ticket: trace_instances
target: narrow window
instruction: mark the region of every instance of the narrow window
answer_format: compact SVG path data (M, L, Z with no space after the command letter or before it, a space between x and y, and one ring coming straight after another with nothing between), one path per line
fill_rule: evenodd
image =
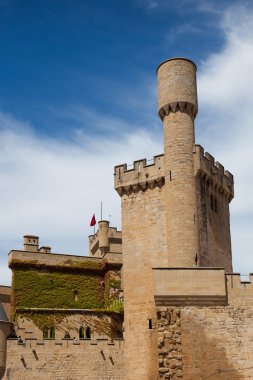
M149 319L148 322L149 329L152 329L152 319Z
M55 328L53 327L51 327L49 331L49 336L51 339L55 339Z
M73 296L74 300L77 301L78 301L78 291L74 291Z
M79 329L79 339L84 339L84 328L81 326Z
M91 338L91 331L90 327L86 327L86 338L89 339Z
M46 327L44 330L43 328L43 339L47 339L49 336L49 331Z

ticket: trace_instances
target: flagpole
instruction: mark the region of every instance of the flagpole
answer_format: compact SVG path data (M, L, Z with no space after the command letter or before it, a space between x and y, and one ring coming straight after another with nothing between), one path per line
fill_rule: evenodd
M101 203L101 220L103 220L102 217L102 200Z

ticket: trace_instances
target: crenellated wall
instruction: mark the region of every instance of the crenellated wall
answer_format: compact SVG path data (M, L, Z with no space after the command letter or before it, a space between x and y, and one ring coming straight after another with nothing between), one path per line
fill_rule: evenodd
M218 162L215 162L214 158L208 153L199 145L195 145L194 155L194 168L196 183L198 211L199 233L200 248L198 265L206 267L224 267L227 272L232 272L232 266L231 241L230 230L230 223L229 204L234 196L234 189L233 176L229 171L224 171L224 167Z
M114 172L114 185L116 190L121 197L124 193L127 194L133 191L143 191L148 188L152 188L156 186L161 187L164 183L164 155L153 156L153 162L148 164L146 159L134 161L130 170L126 164L116 166Z
M67 339L61 340L48 339L48 340L27 339L20 345L17 340L9 339L7 342L7 364L4 380L22 380L20 379L32 380L36 379L41 380L103 380L123 380L124 376L123 349L123 340L77 340L76 342Z

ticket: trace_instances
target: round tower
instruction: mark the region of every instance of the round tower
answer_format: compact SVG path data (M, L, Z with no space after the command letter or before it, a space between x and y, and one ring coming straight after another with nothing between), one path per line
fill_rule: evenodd
M104 220L100 220L102 221L98 222L99 226L99 249L100 249L102 254L106 253L109 249L109 235L108 237L109 229L109 221Z
M197 215L197 205L196 188L194 172L193 150L195 142L194 123L198 107L197 100L196 77L196 66L192 61L182 58L174 58L161 63L157 70L158 86L158 109L159 115L163 122L164 132L164 152L165 174L167 228L168 265L172 267L190 267L195 266L198 259L199 245Z

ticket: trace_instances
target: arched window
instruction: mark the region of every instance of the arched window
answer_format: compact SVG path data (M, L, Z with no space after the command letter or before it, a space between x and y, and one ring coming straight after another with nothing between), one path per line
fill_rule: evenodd
M86 338L89 339L91 338L91 330L89 326L87 327L86 328Z
M84 328L81 326L79 329L79 339L84 339Z

